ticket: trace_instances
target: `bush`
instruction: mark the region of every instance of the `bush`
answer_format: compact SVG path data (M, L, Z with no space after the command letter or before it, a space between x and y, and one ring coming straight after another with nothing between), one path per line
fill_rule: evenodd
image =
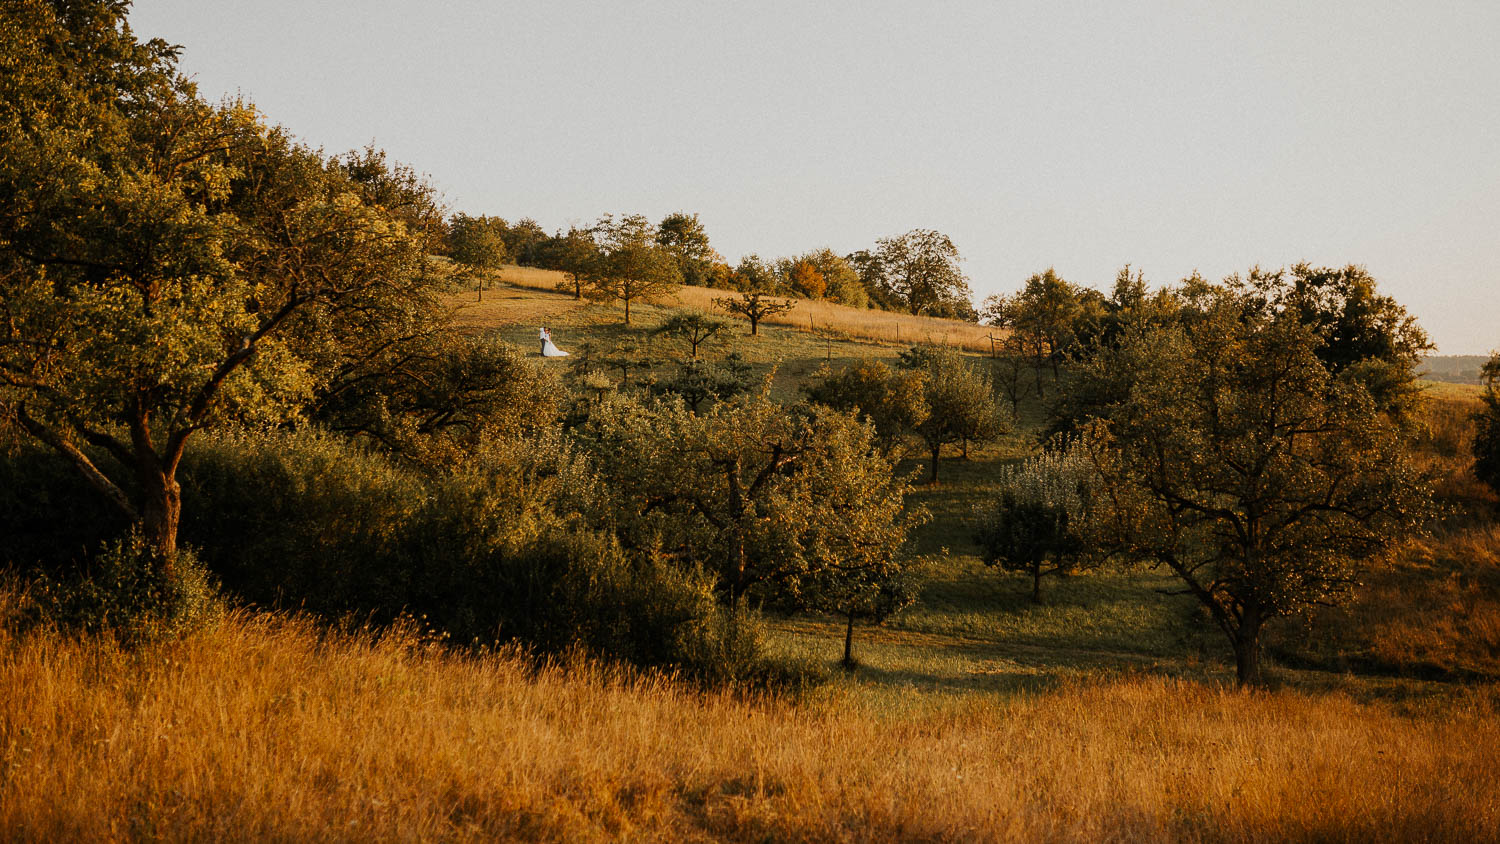
M388 623L404 613L418 616L459 642L485 644L514 639L551 654L581 646L593 653L645 665L678 666L696 673L715 608L709 579L646 554L626 554L611 535L580 528L563 515L576 508L568 497L585 494L591 482L559 439L545 437L488 444L465 469L435 479L321 432L249 434L205 440L184 465L184 535L199 543L204 558L234 592L253 602L306 609L329 618L351 613Z
M181 634L215 618L220 606L210 575L191 550L182 549L171 559L147 544L135 530L122 538L106 543L93 559L90 572L60 579L43 574L34 591L34 609L36 620L66 629L93 634L111 634L128 647Z

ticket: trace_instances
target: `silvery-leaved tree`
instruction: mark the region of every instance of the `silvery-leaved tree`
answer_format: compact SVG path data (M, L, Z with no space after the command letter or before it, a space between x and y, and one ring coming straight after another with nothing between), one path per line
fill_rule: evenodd
M433 291L423 271L433 213L425 187L386 167L377 152L335 160L296 144L242 103L207 104L176 68L176 50L160 41L139 42L125 23L126 2L21 0L0 10L0 259L0 423L42 442L71 461L90 482L139 524L146 543L169 558L175 553L182 504L176 470L194 433L232 421L278 421L297 413L326 386L326 368L373 351L356 347L362 328L379 326L388 338L430 335Z

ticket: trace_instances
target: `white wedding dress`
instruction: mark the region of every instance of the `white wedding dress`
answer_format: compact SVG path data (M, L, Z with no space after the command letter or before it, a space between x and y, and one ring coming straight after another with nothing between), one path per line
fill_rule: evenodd
M542 342L541 353L543 357L561 357L568 356L569 353L560 349L553 343L549 333L543 333L540 338Z

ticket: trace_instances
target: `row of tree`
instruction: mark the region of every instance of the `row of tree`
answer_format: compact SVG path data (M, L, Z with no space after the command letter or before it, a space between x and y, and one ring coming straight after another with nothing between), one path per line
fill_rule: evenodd
M821 299L855 307L873 307L964 319L975 317L959 253L949 238L932 230L918 230L878 241L875 248L841 256L826 248L768 262L752 253L732 267L714 250L698 215L676 212L653 225L643 215L603 216L594 224L548 235L529 218L512 224L502 218L456 214L448 220L444 245L448 256L483 282L484 274L508 262L564 272L573 294L622 301L628 310L632 300L659 295L680 283L752 294Z

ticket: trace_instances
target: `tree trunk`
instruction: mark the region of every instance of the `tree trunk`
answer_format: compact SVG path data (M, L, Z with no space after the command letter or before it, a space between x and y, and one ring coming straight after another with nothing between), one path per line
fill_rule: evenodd
M1042 604L1041 591L1042 572L1040 566L1033 568L1032 574L1033 584L1031 599L1032 604Z
M939 461L940 457L941 443L931 446L931 462L930 483L935 483L938 481Z
M855 663L852 654L852 638L854 627L855 615L852 611L847 614L847 624L844 645L844 652L842 664L845 669L850 670L855 669Z
M1232 638L1232 644L1235 655L1238 684L1242 687L1260 686L1262 682L1260 659L1261 655L1259 637L1264 620L1258 608L1249 608L1244 611L1238 628Z
M758 318L754 316L750 316L750 320L752 328L752 336L758 335Z
M624 320L625 324L629 325L631 321L630 316L630 297L624 297Z
M180 487L174 478L169 478L159 468L144 468L139 472L144 498L141 514L141 526L143 537L149 545L161 552L170 559L176 555L176 545L181 509Z

